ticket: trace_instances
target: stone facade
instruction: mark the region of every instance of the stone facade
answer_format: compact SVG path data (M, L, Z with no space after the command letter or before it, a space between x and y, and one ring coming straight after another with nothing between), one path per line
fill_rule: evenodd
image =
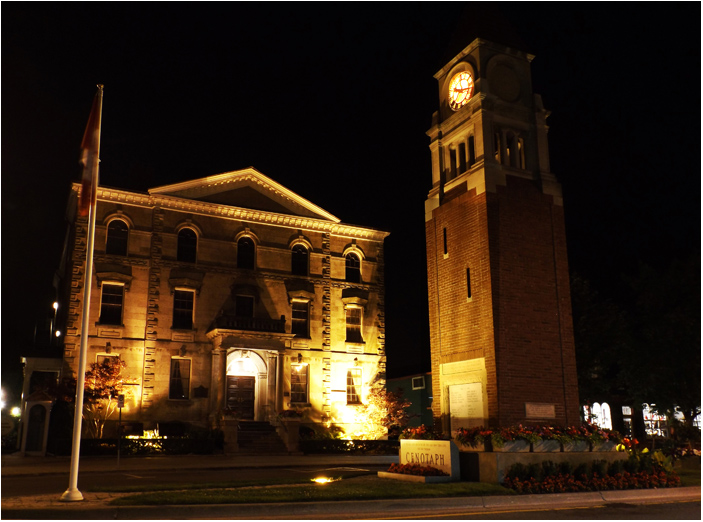
M331 424L350 430L356 403L364 401L371 388L385 383L383 253L384 232L340 223L339 219L255 170L248 169L152 189L147 194L100 187L98 195L87 364L112 356L123 358L130 383L122 419L141 422L147 430L162 422L180 421L208 427L224 414L245 420L274 422L285 409L303 413L303 422ZM65 327L64 372L76 372L78 366L87 227L87 219L75 216L75 200L81 186L74 184L69 210L71 228L65 291L69 309Z
M425 205L432 371L434 388L433 414L445 431L464 425L504 425L545 423L570 424L579 422L578 395L561 186L550 171L547 138L546 112L538 95L532 93L530 70L531 55L477 38L434 76L439 82L440 110L434 114L430 131L433 184ZM468 73L473 81L468 100L453 103L452 81L462 73Z

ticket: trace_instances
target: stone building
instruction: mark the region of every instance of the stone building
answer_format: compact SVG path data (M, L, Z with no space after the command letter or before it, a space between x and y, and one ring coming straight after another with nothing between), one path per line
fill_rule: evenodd
M147 430L162 422L179 421L208 427L223 413L236 415L242 421L274 422L285 409L302 412L304 422L339 426L351 433L355 410L373 387L385 385L383 251L386 232L341 223L339 219L252 168L246 169L156 188L144 193L101 187L98 194L87 364L118 356L127 364L124 372L130 382L122 419L142 422ZM78 370L87 227L87 220L76 216L76 199L81 186L74 183L69 204L70 233L64 263L65 329L64 374Z
M425 212L434 416L446 432L459 426L537 424L576 424L580 421L563 206L561 187L549 166L547 112L539 95L533 93L530 70L531 54L477 38L435 74L439 89L439 111L434 113L431 130L432 187L425 204Z

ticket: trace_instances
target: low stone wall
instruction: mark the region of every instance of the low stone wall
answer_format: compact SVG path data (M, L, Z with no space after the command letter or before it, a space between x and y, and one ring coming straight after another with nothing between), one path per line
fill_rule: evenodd
M546 461L551 461L556 463L569 462L575 467L583 463L589 464L594 461L604 460L610 463L617 460L627 460L628 452L608 451L560 452L465 452L459 452L461 475L461 480L476 481L491 483L501 483L505 474L513 464L520 463L526 465L540 463Z

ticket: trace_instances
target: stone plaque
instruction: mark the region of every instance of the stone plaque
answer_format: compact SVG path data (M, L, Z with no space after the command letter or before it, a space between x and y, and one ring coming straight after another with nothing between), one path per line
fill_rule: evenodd
M527 418L539 419L553 419L556 417L555 410L555 405L546 403L525 403L525 410Z
M414 464L422 466L428 466L439 469L447 473L454 480L459 480L460 476L459 459L459 454L457 446L451 441L428 440L401 439L400 443L399 464Z
M451 427L452 433L459 428L467 428L484 425L483 410L483 391L481 383L469 383L449 386L449 396Z

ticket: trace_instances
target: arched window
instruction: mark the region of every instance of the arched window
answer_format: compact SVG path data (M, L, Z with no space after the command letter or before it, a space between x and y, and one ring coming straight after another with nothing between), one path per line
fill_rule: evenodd
M178 233L177 256L177 260L180 261L194 263L196 262L197 246L197 235L193 229L187 228L183 228Z
M361 277L360 260L358 255L354 253L349 253L345 256L346 266L346 273L345 280L349 282L357 283L361 283Z
M106 254L113 255L126 256L128 251L128 239L129 229L127 224L123 221L119 219L115 219L109 223L107 229L106 250Z
M297 244L292 248L291 261L291 271L293 275L307 276L309 268L309 259L308 250L303 244Z
M255 242L249 237L244 236L238 240L237 247L237 268L254 269L255 263Z

